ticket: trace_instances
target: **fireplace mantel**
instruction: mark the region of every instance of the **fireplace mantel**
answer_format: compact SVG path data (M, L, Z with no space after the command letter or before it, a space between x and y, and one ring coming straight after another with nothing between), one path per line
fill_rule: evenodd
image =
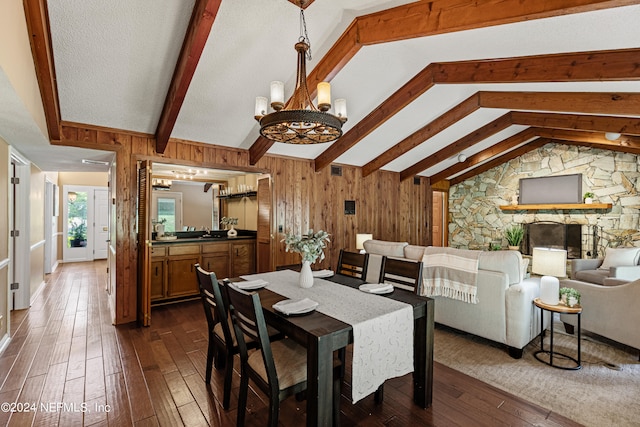
M597 209L612 209L612 203L592 203L590 204L537 204L515 205L503 205L499 206L501 210L505 211L526 210L574 210Z

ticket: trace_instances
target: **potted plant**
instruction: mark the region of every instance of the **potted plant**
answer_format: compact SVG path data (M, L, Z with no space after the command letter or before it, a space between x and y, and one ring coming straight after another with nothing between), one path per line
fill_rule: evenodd
M593 202L593 198L595 197L594 193L590 192L585 192L583 197L584 199L584 203L587 204L592 204Z
M237 230L235 230L234 225L238 225L238 218L230 217L223 217L220 222L226 226L231 226L227 233L228 238L229 237L236 237L237 235Z
M70 247L82 247L86 246L87 242L87 229L85 221L73 221L71 224L71 228L69 234L70 243Z
M581 295L575 288L564 287L559 289L560 298L561 302L569 307L573 307L580 304L580 299Z
M514 225L510 227L505 230L505 237L507 241L510 250L519 250L524 234L524 229L520 224Z
M318 259L323 260L325 257L323 249L327 246L327 242L329 242L329 234L323 230L319 230L315 233L311 228L306 234L300 235L296 235L292 233L286 233L285 237L282 241L286 243L286 251L300 253L302 260L302 268L300 274L300 286L304 288L310 288L313 284L313 277L310 265Z

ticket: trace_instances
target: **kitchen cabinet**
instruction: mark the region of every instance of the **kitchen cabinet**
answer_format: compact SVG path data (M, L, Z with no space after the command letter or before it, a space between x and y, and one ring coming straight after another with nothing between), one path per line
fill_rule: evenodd
M167 263L168 267L167 297L172 298L199 294L199 289L195 270L195 266L199 261L199 254L194 256L187 255L170 257Z
M231 277L237 277L243 275L255 273L255 241L246 241L244 242L235 242L230 244L231 260Z
M153 246L151 252L151 300L153 304L163 303L181 300L199 295L199 290L195 268L195 264L200 264L203 269L214 272L219 280L226 278L255 273L255 240L243 240L237 241L224 240L220 241L190 242L176 242Z
M219 280L229 277L229 266L230 262L229 253L229 244L226 240L225 242L218 242L202 244L202 260L201 265L203 269L210 272L214 272Z

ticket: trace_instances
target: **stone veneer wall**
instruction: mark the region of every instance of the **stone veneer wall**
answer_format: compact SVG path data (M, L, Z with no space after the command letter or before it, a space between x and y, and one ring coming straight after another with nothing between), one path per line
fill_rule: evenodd
M631 246L640 246L639 218L640 196L637 191L640 186L640 156L612 151L550 143L538 149L451 187L449 194L449 245L453 247L475 249L487 249L490 243L499 244L505 249L507 243L503 236L503 230L511 225L542 221L582 224L582 240L583 258L591 257L593 245L593 231L595 227L599 236L597 240L599 258L603 257L606 247ZM512 197L518 193L520 178L582 173L582 192L592 191L595 195L594 203L613 203L611 210L576 210L502 211L498 206L511 204Z

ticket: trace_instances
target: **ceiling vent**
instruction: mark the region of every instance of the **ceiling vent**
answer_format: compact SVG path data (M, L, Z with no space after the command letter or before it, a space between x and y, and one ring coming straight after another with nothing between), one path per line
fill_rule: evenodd
M415 186L416 185L420 185L421 181L419 177L415 176L413 180Z
M88 159L82 159L82 163L84 164L95 165L105 166L109 166L109 162L96 160Z
M342 176L342 168L341 166L331 165L331 176Z

